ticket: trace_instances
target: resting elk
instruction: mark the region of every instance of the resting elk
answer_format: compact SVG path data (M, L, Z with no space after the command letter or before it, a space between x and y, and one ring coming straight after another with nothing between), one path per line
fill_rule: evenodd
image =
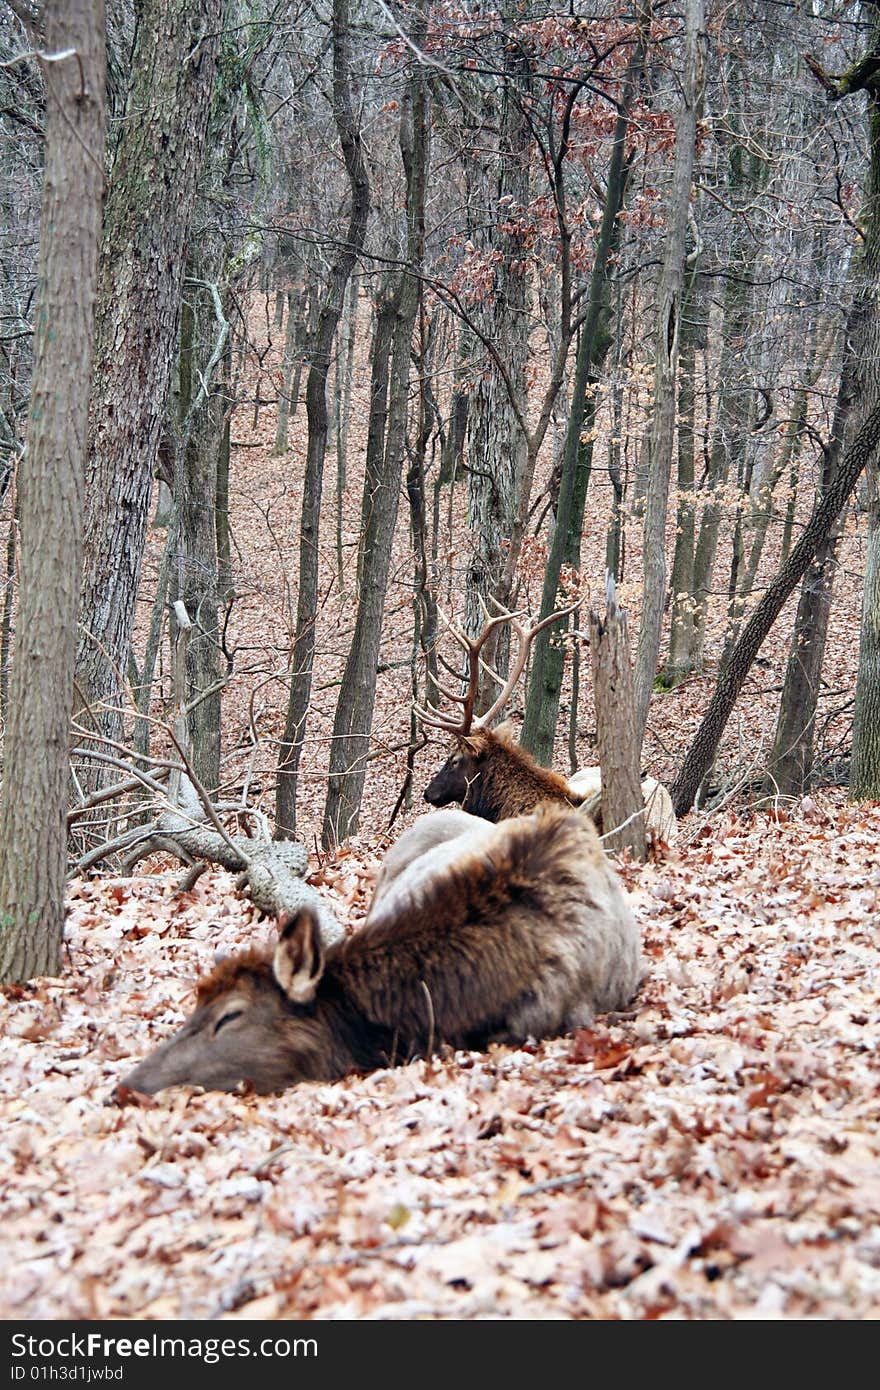
M423 727L441 729L454 735L455 750L425 788L424 800L440 808L456 800L468 813L494 821L531 812L543 802L579 807L601 827L601 775L599 767L579 770L570 780L538 764L516 741L508 721L493 730L489 725L502 712L525 668L531 643L540 630L573 610L564 609L524 629L516 614L505 612L488 619L481 633L471 640L457 625L447 621L450 631L468 655L468 692L460 696L440 687L445 697L463 706L459 717L444 716L432 706L415 711ZM503 688L489 710L478 719L473 714L481 664L481 652L492 630L499 624L510 622L519 643ZM646 831L669 844L677 837L677 823L668 790L651 777L641 783L646 805Z
M198 985L196 1009L180 1030L124 1078L124 1087L151 1094L171 1085L194 1084L221 1091L246 1081L258 1092L276 1091L301 1080L328 1081L426 1055L443 1042L464 1049L544 1037L590 1023L597 1012L627 1007L643 975L639 930L590 820L564 807L546 807L534 814L480 827L475 839L464 822L449 819L425 832L420 824L401 838L397 864L375 895L365 926L338 946L323 948L315 912L310 906L280 921L275 952L250 951L226 960Z

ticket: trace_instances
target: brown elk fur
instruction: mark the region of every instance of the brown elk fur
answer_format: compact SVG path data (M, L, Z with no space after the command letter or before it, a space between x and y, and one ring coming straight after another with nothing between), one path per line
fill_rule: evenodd
M510 724L506 722L493 730L479 727L466 735L456 735L456 750L425 788L424 797L431 805L444 806L453 800L460 801L463 808L472 814L494 821L531 813L542 801L578 807L585 798L571 788L564 777L539 765L515 740Z
M590 1022L596 1012L626 1006L642 977L639 931L590 821L563 808L545 808L533 816L504 821L473 846L464 835L460 855L430 874L401 872L373 907L361 932L325 952L310 908L283 923L274 958L252 951L223 963L199 986L197 1008L181 1030L125 1078L125 1087L150 1092L184 1082L226 1090L243 1080L266 1092L305 1079L329 1080L406 1059L445 1042L458 1047L484 1047L491 1041L522 1042L527 1036L544 1037Z
M603 832L601 804L601 773L598 767L580 770L569 780L539 765L516 741L509 720L494 730L478 728L468 735L456 735L456 750L429 783L424 792L424 799L435 806L447 806L450 801L460 801L463 808L472 815L496 822L510 816L530 814L543 802L580 808ZM641 784L646 806L646 831L670 845L677 837L677 823L668 790L653 778L645 778Z

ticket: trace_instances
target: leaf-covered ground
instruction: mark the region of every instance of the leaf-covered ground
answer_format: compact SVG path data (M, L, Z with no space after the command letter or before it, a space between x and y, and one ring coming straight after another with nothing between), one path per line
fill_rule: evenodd
M526 1049L463 1054L328 1085L302 1085L274 1098L171 1090L142 1108L108 1103L114 1082L189 1011L193 979L221 951L270 935L223 875L205 875L188 895L176 892L177 873L74 885L68 931L68 968L63 978L4 991L0 1086L0 1312L5 1318L145 1318L868 1317L880 1314L880 1068L879 807L848 808L836 792L807 799L781 819L729 815L685 822L683 844L659 863L625 871L652 972L629 1017ZM362 915L377 857L358 842L312 877L350 920Z

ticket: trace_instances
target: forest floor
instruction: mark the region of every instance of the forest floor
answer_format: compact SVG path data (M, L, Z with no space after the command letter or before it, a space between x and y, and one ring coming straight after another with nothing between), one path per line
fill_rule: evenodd
M272 938L226 874L208 873L182 893L179 870L158 856L131 876L72 881L63 975L0 993L0 1316L8 1318L431 1318L874 1317L880 1315L880 856L880 806L849 807L839 786L758 811L745 796L771 740L790 627L790 606L765 645L722 747L718 776L730 789L719 808L685 818L678 843L645 867L621 866L642 931L650 972L629 1016L531 1047L449 1056L330 1085L300 1085L275 1098L172 1090L140 1106L113 1103L113 1085L190 1011L193 982L219 952ZM233 533L238 596L225 634L236 668L224 697L225 777L271 816L277 741L284 723L285 667L294 612L303 411L292 420L289 454L272 456L273 412L239 409L234 421ZM328 463L315 685L298 829L312 852L310 879L354 930L363 918L384 846L422 810L421 788L446 751L435 742L418 756L413 805L386 831L403 777L409 727L411 612L406 523L402 509L374 725L374 747L359 833L332 855L318 854L328 739L354 608L336 573L332 466ZM846 746L857 655L862 539L857 518L849 524L835 595L820 721L821 767L832 774ZM710 618L707 673L653 702L645 768L671 779L709 698L725 622L721 591ZM345 573L351 573L360 507L359 444L354 430L342 521ZM583 564L600 596L606 499L599 469ZM467 562L464 517L453 513L440 555L453 594ZM622 597L639 620L638 518L629 518ZM578 716L578 761L591 763L592 702L584 681ZM154 531L143 583L143 623L164 535ZM534 606L541 565L536 549L522 599ZM364 371L355 385L355 419L363 419ZM561 731L556 765L567 766Z

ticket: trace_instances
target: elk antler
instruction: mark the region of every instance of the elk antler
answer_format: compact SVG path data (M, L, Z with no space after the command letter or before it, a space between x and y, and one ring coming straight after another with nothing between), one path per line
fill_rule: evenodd
M456 695L435 681L438 689L444 697L462 706L460 717L445 716L428 702L424 708L416 706L415 713L423 727L439 728L463 737L470 733L473 727L486 728L506 705L525 667L532 642L539 632L554 622L571 614L580 606L580 600L549 615L542 620L524 627L519 621L523 614L504 609L494 600L501 612L491 617L483 604L486 621L480 633L474 638L469 638L464 631L438 608L438 612L451 634L468 655L468 686L465 695ZM493 629L509 622L518 640L518 649L505 681L482 660L481 652ZM474 707L481 666L502 688L491 706L480 718L474 719Z

